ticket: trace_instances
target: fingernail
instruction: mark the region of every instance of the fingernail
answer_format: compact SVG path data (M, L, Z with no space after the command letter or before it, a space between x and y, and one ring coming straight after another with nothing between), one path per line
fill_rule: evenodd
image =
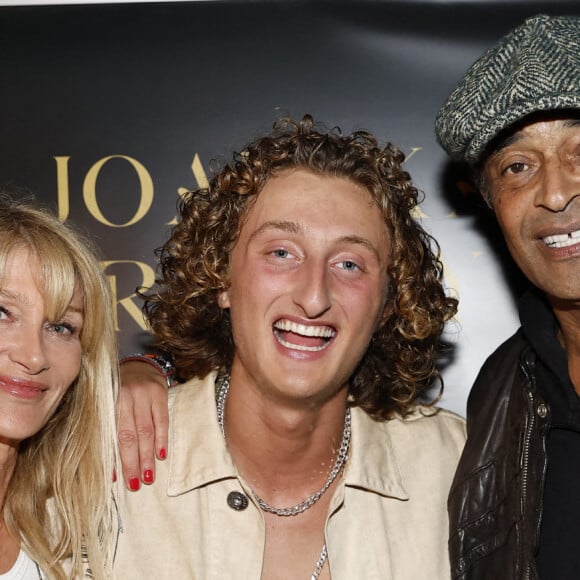
M115 468L113 471L113 474L112 478L113 482L116 482L117 480L117 473Z
M165 448L161 448L158 453L159 459L166 459L167 455L166 449Z
M140 484L139 478L135 477L131 478L130 477L129 484L130 490L135 491L139 490Z
M145 469L143 475L143 481L148 484L153 482L153 470L151 469Z

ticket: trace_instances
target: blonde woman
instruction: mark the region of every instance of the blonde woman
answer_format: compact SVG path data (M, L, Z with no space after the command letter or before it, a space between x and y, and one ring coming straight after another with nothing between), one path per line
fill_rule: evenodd
M109 578L116 522L112 501L112 477L115 454L114 402L116 387L116 351L114 327L106 285L93 251L82 238L47 212L0 195L0 579L37 580L41 578L59 579L91 576L98 580Z

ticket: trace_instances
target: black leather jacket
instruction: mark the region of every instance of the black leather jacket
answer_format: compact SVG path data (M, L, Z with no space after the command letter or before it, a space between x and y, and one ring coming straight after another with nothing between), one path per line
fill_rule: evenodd
M467 411L468 439L449 495L450 539L449 543L452 578L464 580L532 580L538 577L535 565L535 558L538 542L546 464L546 436L550 423L549 409L537 390L535 380L535 355L520 330L493 353L481 369L469 397Z

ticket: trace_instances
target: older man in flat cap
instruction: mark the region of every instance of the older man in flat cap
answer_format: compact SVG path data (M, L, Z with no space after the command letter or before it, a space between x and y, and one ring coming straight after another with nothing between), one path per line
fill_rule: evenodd
M511 32L475 63L441 109L436 122L437 138L452 158L472 164L479 189L496 216L512 256L533 287L520 300L521 328L486 361L475 383L468 402L468 440L450 493L449 504L451 525L450 548L453 579L579 579L580 551L577 544L580 530L580 26L580 18L536 16Z

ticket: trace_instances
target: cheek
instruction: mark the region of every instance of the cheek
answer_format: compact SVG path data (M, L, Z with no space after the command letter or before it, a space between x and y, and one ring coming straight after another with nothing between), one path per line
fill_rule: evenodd
M515 200L500 200L497 205L494 205L495 215L499 225L509 245L516 244L521 235L523 227L525 223L525 208Z
M230 302L239 302L246 303L248 302L259 303L267 301L268 297L286 292L292 285L293 279L291 273L278 270L260 261L256 261L248 265L245 269L232 269L231 284L228 294Z
M57 379L63 388L63 394L79 375L81 370L82 350L80 343L76 343L68 345L64 348L57 349L56 355L51 358L56 362L51 363L58 375Z
M362 328L376 330L381 322L386 300L383 288L379 286L368 286L364 285L347 288L343 293L342 304L351 317L355 319L358 326Z

